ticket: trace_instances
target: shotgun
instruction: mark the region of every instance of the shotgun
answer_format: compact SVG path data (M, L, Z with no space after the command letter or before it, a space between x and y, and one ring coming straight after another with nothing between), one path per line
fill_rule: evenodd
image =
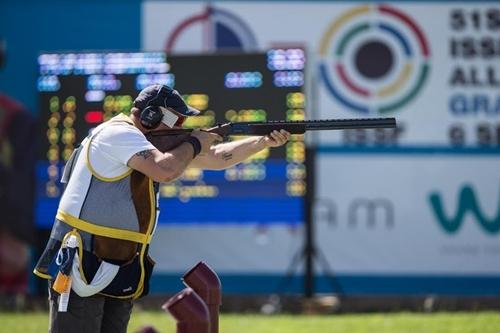
M217 125L211 128L202 130L212 133L215 133L223 137L230 135L257 136L268 135L274 130L284 129L291 134L303 134L307 131L318 130L334 130L357 129L395 128L396 128L396 118L366 118L364 119L336 119L314 120L292 121L274 121L252 122L229 122ZM162 130L149 133L152 136L164 136L188 134L194 129L182 128L178 129Z

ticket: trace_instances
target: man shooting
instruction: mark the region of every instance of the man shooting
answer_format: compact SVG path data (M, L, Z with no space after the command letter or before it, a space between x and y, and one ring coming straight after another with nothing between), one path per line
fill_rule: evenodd
M147 138L152 132L180 128L187 116L195 116L200 112L186 105L177 91L162 85L154 85L143 89L135 100L129 117L121 114L95 128L74 152L65 167L62 181L67 184L61 198L49 241L34 271L39 276L49 280L50 318L50 332L126 332L133 300L146 295L149 288L149 280L154 265L148 254L149 245L157 222L158 183L175 180L189 167L208 169L225 169L242 161L265 148L278 147L286 143L291 134L283 130L275 131L265 136L255 136L227 143L220 143L221 137L216 134L200 130L194 130L174 145L163 144L160 140L153 145Z

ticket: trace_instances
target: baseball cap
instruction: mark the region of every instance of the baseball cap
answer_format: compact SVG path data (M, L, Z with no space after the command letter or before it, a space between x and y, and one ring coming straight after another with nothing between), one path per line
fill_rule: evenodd
M146 87L142 90L134 101L134 106L142 110L148 106L159 106L172 109L177 112L185 116L193 116L198 115L200 111L186 104L179 92L165 85L157 84Z

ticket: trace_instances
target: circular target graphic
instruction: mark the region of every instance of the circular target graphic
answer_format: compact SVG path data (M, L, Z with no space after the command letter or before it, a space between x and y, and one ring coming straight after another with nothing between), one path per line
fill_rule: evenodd
M187 33L192 29L201 28L201 51L209 51L224 50L228 49L235 50L252 51L257 48L257 42L253 32L247 24L238 16L226 10L207 5L203 12L194 15L185 19L173 29L173 31L167 39L165 49L168 55L175 50L176 45L183 39L189 39L193 37Z
M364 5L350 9L332 22L321 39L319 69L320 76L330 94L343 105L354 111L365 114L384 114L401 108L417 96L424 84L429 74L430 51L428 43L421 29L409 15L393 7L386 5Z

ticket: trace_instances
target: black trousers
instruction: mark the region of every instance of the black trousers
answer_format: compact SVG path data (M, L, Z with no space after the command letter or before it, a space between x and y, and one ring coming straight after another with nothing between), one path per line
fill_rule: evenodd
M71 290L67 312L58 312L58 308L59 294L51 288L51 284L49 281L49 296L50 312L49 333L126 333L133 305L132 301L119 299L97 295L89 297L80 297Z

